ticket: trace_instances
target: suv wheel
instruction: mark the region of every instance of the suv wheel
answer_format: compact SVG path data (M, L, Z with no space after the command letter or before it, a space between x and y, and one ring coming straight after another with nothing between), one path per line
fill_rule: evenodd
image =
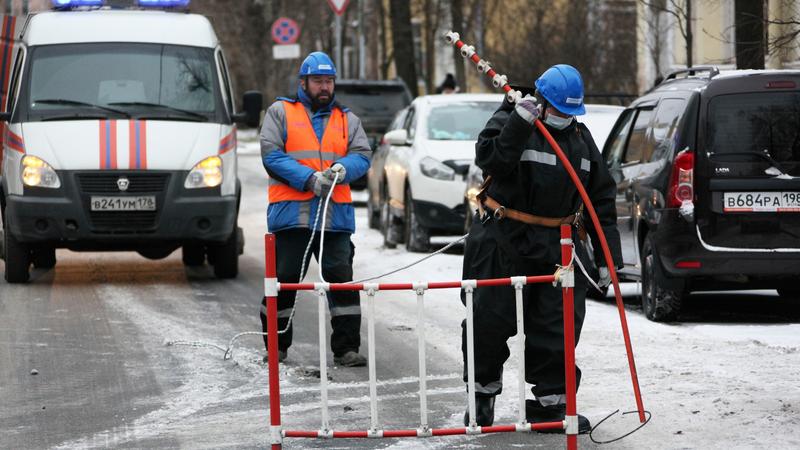
M5 280L9 283L26 283L29 279L29 268L31 261L31 253L28 247L12 236L8 226L6 227L3 234L5 269Z
M205 263L205 247L201 244L186 244L182 246L182 260L184 265L192 267L201 266Z
M56 252L55 248L49 247L45 247L43 248L39 248L32 250L31 255L31 260L35 268L45 269L49 269L53 268L56 264Z
M682 305L682 299L685 293L685 280L666 276L658 259L652 237L648 235L645 239L642 254L642 291L641 295L643 310L647 318L653 321L659 322L675 320L679 313Z
M399 239L397 239L398 235L397 228L388 199L388 189L384 184L380 199L380 229L383 236L383 245L387 248L391 249L395 248Z
M410 187L406 187L404 198L404 230L405 244L408 251L417 252L426 252L429 250L430 242L429 232L418 221L414 208Z
M214 269L214 273L217 278L224 279L235 278L238 274L239 241L241 232L236 225L230 237L223 243L209 246L209 255L214 254L213 258L208 259L213 259Z

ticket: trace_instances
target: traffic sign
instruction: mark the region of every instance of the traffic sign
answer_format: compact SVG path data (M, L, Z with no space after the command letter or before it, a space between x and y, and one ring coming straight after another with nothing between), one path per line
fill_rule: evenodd
M297 23L292 19L284 17L281 17L273 22L271 29L271 34L274 41L278 44L292 44L296 42L299 37L300 29Z
M333 10L335 14L339 16L343 15L345 10L349 4L349 0L327 0L330 6Z

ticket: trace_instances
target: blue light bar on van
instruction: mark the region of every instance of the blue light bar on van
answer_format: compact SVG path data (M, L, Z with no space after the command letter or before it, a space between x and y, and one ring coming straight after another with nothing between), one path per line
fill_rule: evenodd
M159 7L163 8L178 7L186 7L190 4L190 0L137 0L138 5L142 7Z
M57 8L82 7L80 6L103 6L104 0L52 0L53 6Z

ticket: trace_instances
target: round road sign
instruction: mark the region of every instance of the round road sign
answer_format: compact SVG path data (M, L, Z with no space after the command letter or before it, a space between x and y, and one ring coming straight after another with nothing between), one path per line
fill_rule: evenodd
M271 30L271 35L274 41L278 44L292 44L296 42L299 36L300 30L298 25L293 19L282 17L276 20L272 25Z

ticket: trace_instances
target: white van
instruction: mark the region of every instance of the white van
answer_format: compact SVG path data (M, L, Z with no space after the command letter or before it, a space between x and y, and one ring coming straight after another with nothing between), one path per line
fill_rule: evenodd
M46 269L55 266L55 248L66 248L77 251L133 250L150 259L164 258L181 246L185 265L203 265L207 256L218 278L236 277L244 238L237 224L240 187L237 177L236 122L257 127L262 103L261 93L251 91L244 94L244 113L236 113L223 52L210 22L203 16L168 10L170 0L138 0L138 5L157 4L161 9L86 7L87 0L73 0L82 7L71 9L70 0L53 0L57 10L30 15L16 37L5 105L0 121L7 122L3 138L2 177L0 184L6 281L14 284L28 281L30 264Z

